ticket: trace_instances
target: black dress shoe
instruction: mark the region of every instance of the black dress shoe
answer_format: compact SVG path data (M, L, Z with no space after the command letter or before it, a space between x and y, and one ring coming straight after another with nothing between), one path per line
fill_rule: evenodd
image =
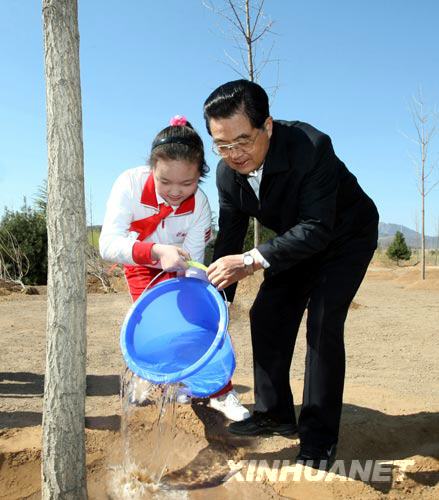
M301 444L300 451L296 458L296 462L320 470L329 470L335 461L336 453L336 443L327 447L323 447L304 444Z
M252 416L242 421L233 423L228 426L228 431L233 434L244 436L256 436L260 435L267 436L273 435L286 436L294 436L297 432L297 425L290 423L280 423L271 418L264 413L254 412Z

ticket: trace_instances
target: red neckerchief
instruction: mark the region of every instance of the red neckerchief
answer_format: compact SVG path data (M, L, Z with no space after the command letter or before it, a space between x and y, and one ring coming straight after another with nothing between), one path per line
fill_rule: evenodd
M141 203L152 208L158 209L158 213L140 220L134 221L130 224L130 231L134 231L139 233L137 239L142 241L154 232L161 221L174 211L172 207L164 204L165 203L158 204L157 199L153 174L151 173L145 183L141 197ZM192 213L195 207L195 197L193 193L190 197L183 201L174 213L174 215L182 215Z

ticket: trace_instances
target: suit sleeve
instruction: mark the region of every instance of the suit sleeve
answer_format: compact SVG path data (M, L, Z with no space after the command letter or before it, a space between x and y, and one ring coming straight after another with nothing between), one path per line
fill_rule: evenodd
M225 183L221 176L221 170L218 166L217 173L217 185L219 197L219 231L214 246L213 261L227 255L237 254L242 253L243 245L249 222L249 217L238 209L233 203L224 185ZM224 289L228 300L232 303L236 290L236 283Z
M308 172L304 177L299 191L298 214L299 222L283 234L269 241L258 246L258 250L270 264L268 274L276 274L325 249L330 242L335 221L338 180L337 175L339 162L333 150L331 142L328 136L322 136L315 149L315 154Z

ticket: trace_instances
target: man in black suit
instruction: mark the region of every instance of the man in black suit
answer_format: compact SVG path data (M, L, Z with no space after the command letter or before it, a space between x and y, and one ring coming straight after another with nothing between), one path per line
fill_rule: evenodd
M355 178L335 154L329 137L308 124L297 121L275 121L270 117L267 93L258 85L243 79L223 84L209 96L204 105L204 114L208 130L213 139L213 149L222 158L217 167L217 184L220 204L219 229L212 263L208 270L208 279L221 290L225 288L228 299L232 302L237 281L264 268L264 279L250 312L251 331L254 365L255 405L252 417L229 426L230 432L241 435L290 435L298 432L300 439L299 461L306 461L316 467L328 467L335 458L341 412L345 371L344 324L350 304L364 276L377 244L378 213L373 202L363 191ZM289 379L290 369L297 332L305 309L307 309L307 352L302 406L297 426ZM255 217L265 226L276 232L277 236L247 253L241 254L250 216Z

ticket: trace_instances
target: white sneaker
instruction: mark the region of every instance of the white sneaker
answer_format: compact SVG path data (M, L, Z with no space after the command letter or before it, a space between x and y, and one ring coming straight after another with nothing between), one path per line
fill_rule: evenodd
M224 414L227 418L236 422L241 421L245 419L250 417L249 411L240 403L239 398L237 394L233 389L227 393L223 395L214 398L210 398L209 406L214 409Z

